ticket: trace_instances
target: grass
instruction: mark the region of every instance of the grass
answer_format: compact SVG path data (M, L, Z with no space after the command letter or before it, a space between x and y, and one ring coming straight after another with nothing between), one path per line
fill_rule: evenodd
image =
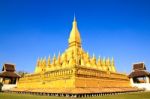
M85 98L81 98L84 99L150 99L150 92L137 92L139 93L135 93L123 94L117 95L103 96L93 97ZM45 96L40 96L28 95L18 94L4 93L0 93L0 99L70 99L70 96L69 98L63 97L59 97Z

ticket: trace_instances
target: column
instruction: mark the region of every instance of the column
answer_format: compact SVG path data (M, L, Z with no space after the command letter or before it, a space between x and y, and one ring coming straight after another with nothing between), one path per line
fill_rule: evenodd
M3 80L3 78L0 78L0 82L4 81Z
M133 83L133 78L130 78L130 83L133 87L134 81Z
M150 81L149 77L146 76L146 83L150 83L150 82L149 79Z
M16 78L16 86L18 84L19 78Z

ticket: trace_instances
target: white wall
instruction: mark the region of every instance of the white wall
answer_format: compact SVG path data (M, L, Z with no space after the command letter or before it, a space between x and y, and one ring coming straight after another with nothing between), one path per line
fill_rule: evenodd
M15 84L4 84L2 88L3 91L9 90L16 87L18 86Z
M146 83L134 83L132 78L130 78L130 82L132 87L136 87L142 89L140 88L144 89L143 88L147 90L148 91L150 91L150 84L149 79L150 78L146 77Z
M147 90L148 91L150 91L150 84L146 83L142 83L138 84L133 84L132 86L134 87L143 88Z

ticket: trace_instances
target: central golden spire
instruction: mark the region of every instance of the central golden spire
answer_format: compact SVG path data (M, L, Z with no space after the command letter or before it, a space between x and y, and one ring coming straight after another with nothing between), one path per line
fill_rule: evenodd
M75 46L80 47L81 47L81 41L80 34L77 27L77 24L75 16L74 15L74 19L71 32L70 31L70 36L68 42L69 40L69 47Z

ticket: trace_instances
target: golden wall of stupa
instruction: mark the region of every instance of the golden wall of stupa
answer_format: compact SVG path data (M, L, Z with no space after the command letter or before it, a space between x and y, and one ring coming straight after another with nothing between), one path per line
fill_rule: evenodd
M70 36L68 41L69 45L65 52L61 54L59 53L57 57L54 55L52 59L49 56L48 59L44 58L38 59L34 73L26 75L26 76L20 79L17 87L20 88L30 89L47 88L92 88L111 87L130 87L130 84L129 79L126 74L118 73L117 74L114 62L114 59L107 58L103 58L99 57L97 60L94 54L92 57L86 52L82 49L80 34L77 27L77 23L75 17L74 19L72 29L70 33Z

